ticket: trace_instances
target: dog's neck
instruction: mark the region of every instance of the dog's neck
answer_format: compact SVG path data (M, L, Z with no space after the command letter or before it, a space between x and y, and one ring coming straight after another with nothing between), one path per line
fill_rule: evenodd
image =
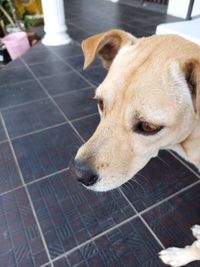
M200 117L196 122L196 123L193 130L186 139L179 144L176 145L169 148L173 150L186 160L192 163L200 170Z

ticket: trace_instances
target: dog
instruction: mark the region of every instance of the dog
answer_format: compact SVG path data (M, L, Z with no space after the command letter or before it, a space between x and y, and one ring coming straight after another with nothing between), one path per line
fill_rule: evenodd
M89 140L81 146L77 153L73 164L73 168L79 182L89 189L96 191L107 191L120 186L130 179L147 164L150 159L157 156L160 149L171 149L200 169L200 46L175 35L152 36L138 39L131 34L121 30L115 29L92 36L82 42L82 47L85 59L84 70L99 56L103 65L108 71L106 78L97 88L95 95L101 119L97 129ZM175 267L182 266L194 260L200 260L200 226L194 226L193 231L194 236L198 238L192 245L183 249L171 248L160 252L160 257L165 263Z
M191 245L184 248L179 248L173 247L163 250L159 253L159 256L164 263L172 266L175 267L183 266L193 261L195 261L200 260L200 226L198 225L196 225L191 228L193 235L197 240Z

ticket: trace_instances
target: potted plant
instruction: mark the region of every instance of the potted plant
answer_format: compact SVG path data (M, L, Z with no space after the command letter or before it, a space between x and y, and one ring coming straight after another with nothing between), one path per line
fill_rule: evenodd
M0 37L2 41L0 45L0 52L4 43L12 59L14 59L20 56L28 50L30 46L36 43L38 39L36 34L34 31L30 31L27 29L31 26L34 26L43 22L42 11L40 3L40 0L32 0L28 1L20 0L0 0L0 26L2 33Z
M2 42L5 46L11 58L11 59L15 59L20 56L27 51L30 47L27 36L23 24L18 18L15 6L12 0L0 0L0 5L1 19L0 24L1 22L1 27L5 35L1 40L2 40Z
M4 34L5 33L10 33L14 32L23 31L25 30L23 23L19 20L14 3L12 0L0 0L0 9L1 27L3 27Z

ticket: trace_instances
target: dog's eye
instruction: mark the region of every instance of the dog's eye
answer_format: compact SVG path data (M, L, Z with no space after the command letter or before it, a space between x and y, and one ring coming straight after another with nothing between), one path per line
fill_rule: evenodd
M138 133L140 133L146 135L153 135L157 133L162 129L163 129L163 126L154 125L154 124L143 121L141 121L137 123L135 127L135 131Z
M97 103L99 107L99 108L102 112L104 108L104 103L102 99L97 99Z

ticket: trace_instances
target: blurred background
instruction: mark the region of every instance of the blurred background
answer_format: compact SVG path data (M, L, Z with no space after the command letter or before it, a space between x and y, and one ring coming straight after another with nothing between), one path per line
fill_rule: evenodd
M96 0L92 1L88 0L65 0L63 6L68 32L71 37L79 42L87 36L114 28L120 28L128 31L139 37L154 34L156 30L156 26L162 23L166 23L180 21L185 19L189 20L200 13L200 1L186 0L181 1L179 0L118 0L109 1L103 0ZM35 45L44 35L44 19L41 0L0 0L0 68L9 62L13 58L8 49L13 49L22 37L17 37L10 34L18 32L25 32L28 38L29 45L25 39L24 50L25 52L29 47ZM49 4L44 0L43 3L43 8L48 9ZM54 27L53 22L55 14L51 14L52 28ZM13 45L12 42L11 37L13 37ZM23 48L19 48L23 52Z

